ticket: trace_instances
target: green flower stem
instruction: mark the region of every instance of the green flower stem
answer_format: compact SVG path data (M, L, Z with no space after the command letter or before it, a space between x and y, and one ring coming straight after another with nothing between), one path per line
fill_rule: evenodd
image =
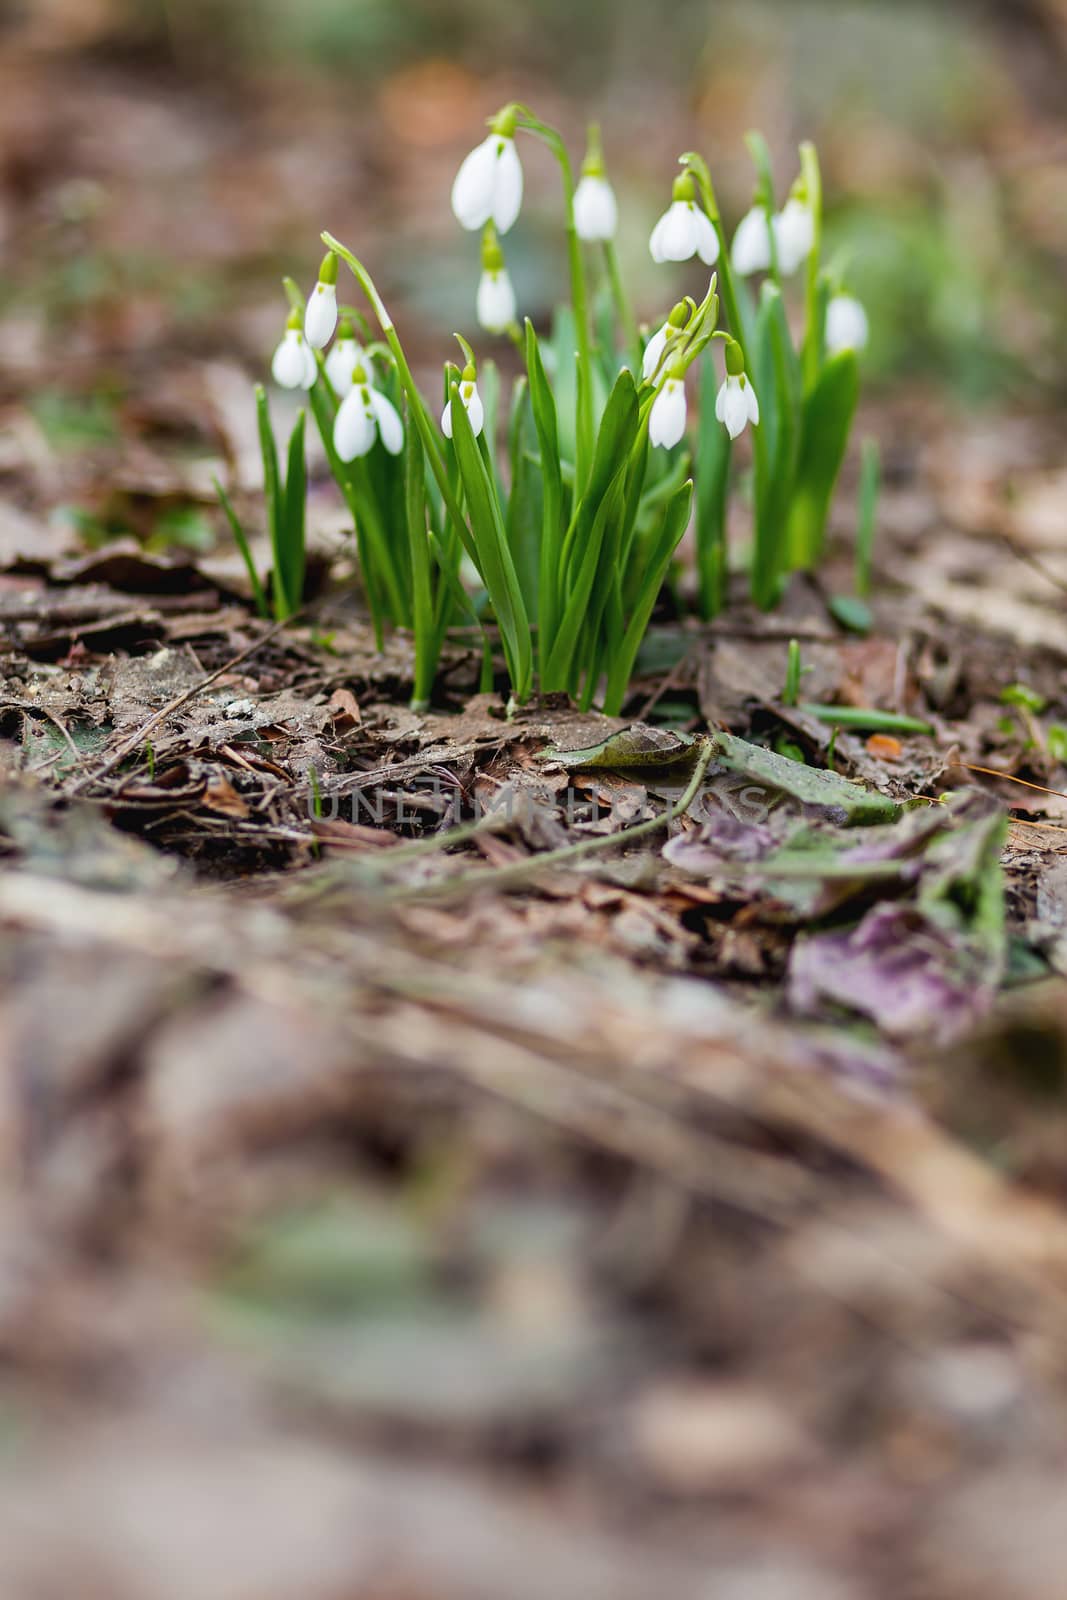
M613 240L605 240L603 244L604 257L617 319L625 341L628 353L632 361L635 379L641 374L642 350L637 322L632 310L622 277L618 254Z
M575 185L570 160L562 138L557 130L544 123L525 107L518 106L519 126L538 137L549 147L559 166L563 184L572 297L578 347L578 367L576 463L576 495L580 497L592 464L594 433L591 344L587 286L582 247L574 225L573 204Z

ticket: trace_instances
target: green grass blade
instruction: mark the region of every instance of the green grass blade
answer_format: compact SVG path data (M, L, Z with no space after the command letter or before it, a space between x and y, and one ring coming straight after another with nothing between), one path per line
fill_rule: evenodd
M649 554L644 578L621 645L614 653L609 672L604 708L608 715L617 715L621 708L639 647L645 634L652 611L674 553L686 530L692 505L693 485L691 479L677 490L666 508L659 536Z
M264 472L264 492L272 557L272 590L274 614L280 620L288 617L294 608L285 585L283 546L283 511L277 452L266 391L262 385L257 385L255 392L259 440Z
M212 481L221 506L227 519L236 544L247 570L257 612L262 618L270 618L271 612L267 596L256 570L248 540L231 502L217 477L213 477Z
M437 664L438 645L434 619L430 550L427 525L426 474L422 442L408 415L403 458L406 522L412 580L412 606L415 647L415 666L412 705L416 710L429 707Z
M492 477L487 471L464 406L453 405L453 442L470 519L470 526L477 553L479 570L486 585L501 634L514 694L520 702L528 698L532 683L532 648L529 622L507 540L501 511Z
M825 364L803 408L801 442L788 521L788 563L795 568L813 568L821 557L830 502L844 457L858 399L859 386L858 363L854 351L842 351Z
M289 442L285 485L282 494L283 514L281 520L282 555L285 591L295 610L302 603L306 568L306 513L305 412L301 408L291 434Z
M695 461L696 501L696 557L700 612L704 620L710 620L720 613L726 601L728 577L727 524L727 495L733 444L726 430L715 418L715 406L718 390L718 377L709 351L702 359L699 383L699 413L700 421Z
M542 523L538 591L538 620L542 670L555 633L559 604L561 552L563 535L563 486L560 462L557 416L554 398L545 373L538 340L531 322L527 318L525 326L525 353L531 407L540 449L542 488Z

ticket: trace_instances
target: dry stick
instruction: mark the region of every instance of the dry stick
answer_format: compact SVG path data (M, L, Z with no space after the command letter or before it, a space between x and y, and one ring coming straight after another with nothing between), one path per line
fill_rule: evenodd
M143 744L150 733L165 719L199 694L219 678L247 659L293 622L300 613L295 611L289 618L275 624L251 644L209 674L202 680L173 699L156 712L133 734L95 771L85 775L66 792L71 796L78 795L86 788L108 776L126 757Z
M544 869L571 863L592 854L623 844L658 830L684 814L695 799L715 751L714 740L706 740L699 756L691 780L678 802L656 816L611 835L584 840L543 853L505 867L469 873L418 887L403 887L387 892L386 898L392 901L432 898L449 898L485 887L493 889L509 888L529 880Z

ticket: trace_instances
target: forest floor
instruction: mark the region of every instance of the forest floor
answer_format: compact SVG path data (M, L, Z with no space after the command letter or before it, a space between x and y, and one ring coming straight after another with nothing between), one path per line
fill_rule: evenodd
M1053 1600L1067 1565L1062 1479L1067 1455L1067 868L1061 868L1067 715L1062 417L952 414L933 394L880 395L862 420L886 456L870 634L842 633L827 603L852 581L844 552L765 617L738 602L708 627L660 611L621 719L537 701L507 717L504 688L480 695L475 655L452 650L431 713L412 713L409 643L397 636L378 652L346 572L349 548L321 487L315 593L284 630L254 617L233 552L200 548L218 459L255 506L248 381L236 362L178 340L172 360L137 355L163 313L149 290L101 313L62 359L100 370L102 348L124 375L121 392L35 404L25 375L59 362L31 317L8 318L16 353L0 461L0 975L0 1591L7 1600L62 1594L85 1600L473 1600L786 1597L790 1600ZM26 170L49 161L24 79L11 68L4 114L20 127ZM929 731L892 735L821 720L810 703L909 716ZM126 88L129 171L168 109ZM82 176L41 225L78 231L96 203ZM663 827L552 867L538 853L601 840L658 815ZM85 136L115 82L92 78L62 109ZM714 759L687 815L668 818L708 737ZM788 639L802 645L802 705L782 704ZM210 181L248 185L240 151Z

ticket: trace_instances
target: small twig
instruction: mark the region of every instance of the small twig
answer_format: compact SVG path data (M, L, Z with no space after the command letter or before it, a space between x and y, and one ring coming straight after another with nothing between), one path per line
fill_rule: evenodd
M76 796L114 771L127 756L143 746L148 736L168 717L202 692L218 679L246 660L293 622L300 613L296 612L286 619L275 624L243 650L210 673L203 679L168 702L127 738L99 768L85 775L68 790L69 796Z
M705 740L691 779L679 800L662 813L613 834L579 841L500 868L473 872L416 887L405 886L388 892L389 900L448 898L485 888L498 889L511 888L536 876L544 869L571 863L590 855L630 842L667 826L686 812L697 795L715 751L714 740Z
M1015 558L1035 571L1050 584L1062 593L1067 593L1067 581L1053 573L1035 553L1022 547L1008 535L1002 533L1001 540L1005 547Z

